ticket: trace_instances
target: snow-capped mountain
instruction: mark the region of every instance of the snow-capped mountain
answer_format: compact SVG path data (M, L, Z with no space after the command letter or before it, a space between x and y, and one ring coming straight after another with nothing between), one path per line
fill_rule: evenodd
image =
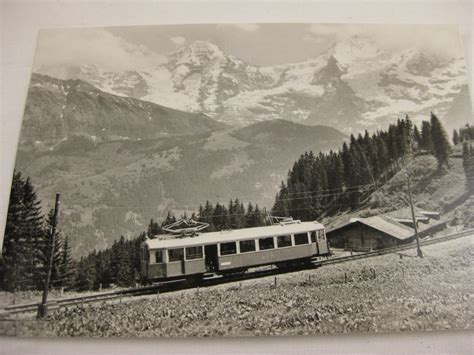
M356 36L339 42L317 57L303 62L269 67L254 66L226 53L216 45L199 40L169 56L167 62L149 71L106 72L95 66L88 66L65 70L61 68L41 68L41 73L65 79L76 78L86 81L104 91L123 96L129 96L183 110L204 113L218 120L236 125L247 125L255 122L281 118L307 124L329 124L347 132L379 127L407 114L415 120L426 119L432 110L441 118L448 112L463 88L467 85L466 71L463 58L445 58L418 48L397 51L384 49L369 37ZM472 120L472 109L469 104L464 107L457 107L456 111L466 116L466 122ZM445 124L451 125L450 117L445 117Z

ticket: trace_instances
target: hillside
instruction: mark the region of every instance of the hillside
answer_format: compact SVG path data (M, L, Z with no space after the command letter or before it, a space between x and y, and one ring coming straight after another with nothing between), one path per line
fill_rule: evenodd
M26 144L20 145L17 156L16 168L26 176L30 176L39 193L45 211L52 207L55 192L61 192L62 198L60 221L63 232L69 235L75 256L85 255L95 248L104 248L121 235L132 237L145 230L151 218L163 220L169 210L176 214L195 211L207 201L226 203L232 198L238 198L245 202L257 203L262 207L271 205L279 185L286 175L288 169L303 150L323 151L340 148L345 135L329 127L310 127L286 121L272 121L241 129L226 129L185 136L179 135L152 139L132 140L94 141L86 136L72 136L56 144L53 150L40 148L36 145Z
M421 209L441 212L442 220L448 221L448 225L468 228L472 228L474 224L473 216L474 204L474 196L467 191L466 184L466 179L462 165L462 146L458 145L453 148L453 152L450 159L451 168L438 171L436 159L432 156L426 154L415 156L412 160L408 160L406 164L396 175L370 196L369 202L356 211L349 213L342 213L336 216L325 218L324 222L330 227L337 225L353 217L366 217L407 207L408 193L406 178L408 172L412 178L412 189L414 206Z
M296 144L312 142L316 142L323 143L347 137L336 129L326 126L309 126L295 123L279 119L281 120L265 121L254 124L235 130L231 133L232 136L249 143L277 146L283 144Z
M235 336L315 335L341 333L416 331L442 331L448 329L472 329L472 268L473 236L423 247L425 258L415 258L415 250L404 251L405 258L401 259L396 253L297 272L207 287L160 294L159 299L154 295L101 303L94 303L54 311L44 320L0 322L0 334L4 336L102 336L106 337Z
M28 142L38 145L43 143L47 145L53 143L66 140L73 135L83 135L95 142L122 139L148 139L171 135L182 135L199 134L223 129L228 126L216 121L202 114L189 113L132 98L113 95L102 91L91 85L81 80L61 80L42 75L33 74L31 79L25 108L20 140L20 144Z

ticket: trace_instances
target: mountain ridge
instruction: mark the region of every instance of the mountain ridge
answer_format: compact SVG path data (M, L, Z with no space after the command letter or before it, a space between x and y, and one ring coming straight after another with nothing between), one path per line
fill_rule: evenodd
M301 62L265 67L253 65L226 53L216 45L203 41L197 41L168 56L168 61L152 70L115 73L84 68L72 73L106 91L135 97L193 112L202 112L222 122L243 126L259 121L282 118L308 124L319 124L324 120L330 122L336 128L344 130L348 133L365 129L378 129L408 113L416 123L433 110L441 119L446 115L463 85L467 85L465 64L462 58L442 58L438 55L419 48L391 51L380 48L373 39L362 36L355 36L338 42L317 57ZM472 108L465 104L462 108L467 123L472 117ZM338 86L329 85L335 76L339 76ZM325 75L323 71L330 71L333 66L331 75ZM447 116L444 123L451 126ZM342 72L334 73L334 67ZM353 107L358 109L351 114ZM333 105L343 108L335 109Z
M31 80L25 109L20 141L30 140L42 142L66 140L70 135L86 135L96 141L119 139L144 139L170 135L198 134L228 128L226 124L216 121L203 114L189 113L133 98L118 96L101 91L94 86L79 79L62 80L43 75L33 74Z

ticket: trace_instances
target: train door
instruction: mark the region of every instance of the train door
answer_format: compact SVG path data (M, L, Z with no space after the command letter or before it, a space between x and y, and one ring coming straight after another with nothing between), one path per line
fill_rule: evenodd
M205 260L206 270L209 271L217 271L218 269L218 261L217 244L213 244L211 245L205 245Z

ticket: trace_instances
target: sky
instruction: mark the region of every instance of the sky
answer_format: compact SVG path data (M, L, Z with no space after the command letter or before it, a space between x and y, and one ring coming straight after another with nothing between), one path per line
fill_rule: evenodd
M197 40L209 41L217 45L227 53L238 57L253 65L266 66L299 62L315 57L340 41L355 35L371 36L383 49L407 49L414 46L429 49L441 55L463 56L463 50L457 26L451 25L380 25L328 24L222 24L137 26L94 28L48 29L40 31L34 65L34 70L47 66L95 64L109 70L124 70L133 69L140 70L151 69L163 63L168 55Z

